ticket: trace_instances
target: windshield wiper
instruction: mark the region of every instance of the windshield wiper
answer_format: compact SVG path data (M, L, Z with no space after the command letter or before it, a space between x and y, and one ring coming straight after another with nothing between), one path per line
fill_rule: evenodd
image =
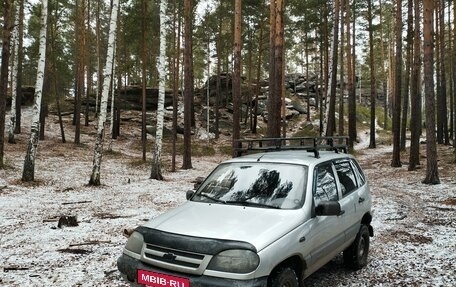
M199 196L212 200L212 201L221 203L226 204L226 201L218 199L209 195L205 193L201 193L197 195L199 195Z
M246 201L225 201L226 204L240 205L245 206L251 206L267 208L276 209L280 209L280 207L276 206L269 205L265 204L252 202Z

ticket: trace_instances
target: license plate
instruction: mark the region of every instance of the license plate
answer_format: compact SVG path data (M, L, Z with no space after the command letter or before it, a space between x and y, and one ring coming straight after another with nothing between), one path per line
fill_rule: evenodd
M143 284L147 286L154 287L190 287L190 281L189 279L173 276L160 273L142 270L137 270L137 280L139 284Z

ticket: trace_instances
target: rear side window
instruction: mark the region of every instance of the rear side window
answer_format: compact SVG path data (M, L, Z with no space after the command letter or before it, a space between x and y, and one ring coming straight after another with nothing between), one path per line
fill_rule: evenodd
M341 184L342 194L344 196L348 194L357 189L357 182L355 173L353 170L352 166L348 160L344 161L338 161L334 162L335 167L336 169L340 184Z
M355 173L357 177L358 181L358 186L362 186L364 185L366 181L365 176L357 161L352 159L351 161L354 167Z
M316 187L314 195L315 205L322 201L338 201L338 196L337 187L335 178L331 163L327 163L321 165L317 167L316 172Z

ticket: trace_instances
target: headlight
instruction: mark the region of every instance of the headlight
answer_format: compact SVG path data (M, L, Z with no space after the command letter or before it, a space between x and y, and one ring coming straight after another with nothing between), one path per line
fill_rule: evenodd
M143 235L138 232L134 231L129 238L125 246L125 249L138 254L141 254L142 249L144 241Z
M256 253L249 250L227 250L220 253L213 257L208 266L207 269L224 272L237 273L248 273L254 271L258 266L260 261L258 256Z

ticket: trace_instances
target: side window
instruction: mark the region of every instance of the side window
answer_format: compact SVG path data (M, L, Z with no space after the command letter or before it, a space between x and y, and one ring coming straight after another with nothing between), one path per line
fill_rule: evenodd
M355 174L349 161L338 161L334 163L338 176L341 186L342 191L342 195L344 196L348 194L357 189L356 178Z
M366 181L365 176L356 160L351 160L352 164L354 167L355 171L358 181L359 185L357 186L361 186L364 185Z
M317 205L321 201L338 201L338 196L337 187L335 178L331 163L327 163L322 165L321 165L316 168L316 186L314 195L315 205Z

